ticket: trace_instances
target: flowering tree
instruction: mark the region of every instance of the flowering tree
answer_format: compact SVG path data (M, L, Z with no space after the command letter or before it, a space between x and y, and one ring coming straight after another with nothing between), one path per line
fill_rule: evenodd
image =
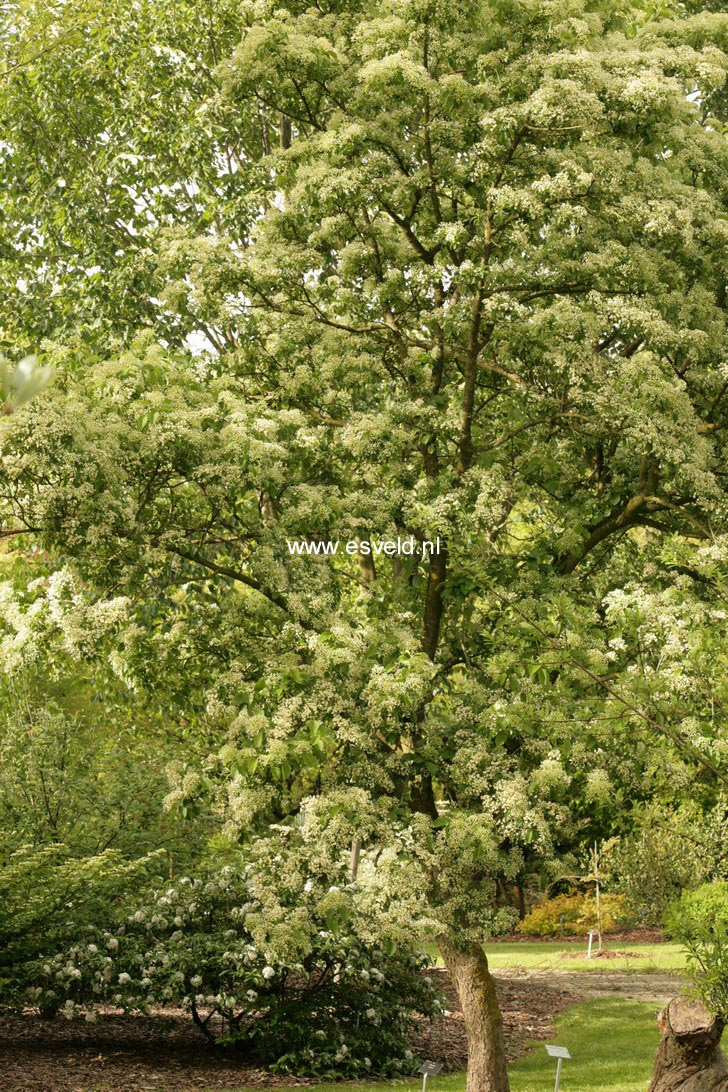
M706 711L723 688L708 637L724 587L725 532L725 143L702 109L725 82L724 20L702 17L641 26L624 10L597 2L413 3L246 4L241 43L215 71L223 104L246 121L241 160L260 164L259 214L236 240L219 227L168 244L166 297L188 321L216 331L218 353L190 360L147 334L83 371L64 344L48 350L60 374L53 396L14 419L3 460L3 498L17 530L37 534L81 574L90 598L124 594L123 611L108 628L111 665L125 681L196 717L217 742L206 765L174 769L170 806L188 810L207 795L235 838L286 838L281 867L293 868L304 844L366 891L383 913L399 913L436 937L462 1002L470 1047L468 1092L502 1092L508 1087L501 1021L482 941L514 921L507 889L535 865L545 868L588 838L615 833L619 803L650 795L668 770L683 778L696 761L707 780L722 778L720 725ZM348 552L344 543L399 538L415 543L411 556ZM697 611L707 624L693 640L684 627ZM53 619L63 631L73 612Z

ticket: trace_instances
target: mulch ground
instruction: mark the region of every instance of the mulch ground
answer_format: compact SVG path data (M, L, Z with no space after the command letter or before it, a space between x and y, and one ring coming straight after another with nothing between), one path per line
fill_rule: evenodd
M513 1060L525 1052L529 1041L548 1039L554 1032L554 1017L580 999L572 989L566 990L523 979L511 981L495 977L497 994L503 1018L508 1060ZM464 1070L467 1060L466 1035L461 1011L455 992L444 971L429 969L428 974L437 976L437 990L447 998L448 1010L444 1020L426 1027L413 1045L418 1055L443 1062L445 1070L453 1071Z
M245 1060L215 1053L185 1014L167 1012L145 1017L125 1017L113 1013L101 1014L94 1025L82 1019L43 1021L31 1013L24 1017L0 1017L0 1090L6 1092L197 1092L201 1089L238 1089L243 1086L278 1087L315 1083L275 1074L246 1064ZM547 1039L553 1032L552 1018L575 1001L574 993L552 988L539 982L498 980L497 987L503 1014L509 1059L522 1054L529 1039ZM445 1070L463 1070L466 1062L466 1036L457 1000L444 972L431 970L438 978L438 986L447 999L448 1010L443 1022L422 1027L412 1046L418 1055L444 1062Z

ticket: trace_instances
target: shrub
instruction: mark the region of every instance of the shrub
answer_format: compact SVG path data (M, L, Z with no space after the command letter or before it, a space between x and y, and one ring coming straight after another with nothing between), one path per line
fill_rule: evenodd
M80 673L69 688L86 711L80 716L67 715L48 697L39 708L4 687L0 699L0 859L4 859L24 845L41 846L62 843L76 859L96 857L105 847L116 849L126 858L137 858L162 846L169 851L165 872L172 860L180 873L200 856L210 826L203 818L185 819L178 814L172 822L161 806L169 784L152 746L140 739L136 709L121 716L111 693L102 718L108 724L100 734L96 704L88 698L86 681Z
M707 830L707 824L690 811L680 823L674 815L667 817L656 809L646 815L638 831L630 836L608 843L603 850L602 864L612 889L625 896L639 923L650 925L662 924L667 909L683 890L710 878L706 873L708 852L700 853L693 840L687 845L681 831L688 828L696 836L701 827Z
M538 905L518 924L517 931L528 936L558 936L562 934L587 935L589 931L597 929L596 899L594 895L575 892L557 896ZM600 898L601 930L605 933L634 925L634 916L624 895L602 894Z
M423 976L424 958L405 946L388 944L376 934L366 911L357 905L355 891L326 888L303 879L294 891L288 884L287 905L273 903L257 878L244 870L225 866L214 875L181 880L139 907L113 930L87 929L80 940L34 966L29 996L37 1005L61 1004L70 1015L79 1005L91 1020L99 1001L142 1012L154 1004L182 1005L190 1011L197 1026L214 1042L247 1050L272 1069L302 1075L355 1077L375 1073L391 1075L411 1071L416 1063L408 1049L415 1013L430 1017L439 1011L430 980Z
M721 880L706 884L693 891L685 892L671 907L665 920L669 933L685 947L688 957L688 970L700 997L711 1010L725 1019L728 1015L728 881Z
M129 892L139 888L157 863L154 855L135 861L126 861L117 851L109 850L97 856L81 858L73 857L65 846L55 844L41 847L26 846L13 853L0 868L0 1007L18 1006L38 964L73 942L84 930L113 926L129 905ZM48 991L41 1005L49 1013L60 1006L60 998Z

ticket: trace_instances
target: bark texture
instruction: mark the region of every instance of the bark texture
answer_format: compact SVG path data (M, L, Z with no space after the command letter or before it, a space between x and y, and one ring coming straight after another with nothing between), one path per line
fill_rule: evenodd
M699 1002L677 997L657 1017L662 1035L648 1092L728 1092L728 1065L719 1045L724 1025L721 1019L714 1016Z
M489 971L486 956L479 946L458 947L446 938L440 938L439 945L446 967L456 988L463 1013L468 1042L468 1064L466 1092L509 1092L502 1018L495 991L494 981Z

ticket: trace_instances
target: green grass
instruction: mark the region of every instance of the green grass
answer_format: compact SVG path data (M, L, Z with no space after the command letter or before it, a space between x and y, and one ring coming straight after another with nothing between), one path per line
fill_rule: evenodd
M522 941L490 943L485 946L490 968L495 970L522 968L533 970L553 970L580 971L593 973L626 972L679 972L685 969L686 963L685 954L679 944L669 942L647 943L630 943L606 938L604 945L607 950L630 953L622 958L600 959L586 959L587 940ZM438 966L442 966L442 961L436 948L429 944L426 949Z
M553 1041L568 1047L573 1059L563 1062L561 1092L646 1092L659 1039L659 1032L656 1025L656 1005L618 999L600 999L576 1006L565 1013L556 1021L557 1031ZM548 1057L542 1043L526 1056L514 1063L510 1070L512 1092L551 1092L554 1086L556 1062Z
M586 959L587 941L566 941L497 943L486 946L489 965L493 970L520 967L529 969L579 971L596 973L623 972L677 972L685 969L685 955L679 944L671 943L627 943L606 940L605 947L609 950L634 953L623 958L603 959Z
M568 1047L572 1057L563 1063L560 1092L646 1092L659 1039L655 1005L617 999L601 999L574 1006L556 1020L556 1033L551 1041ZM536 1043L529 1053L510 1066L511 1092L553 1092L557 1064L547 1054L543 1043ZM309 1092L421 1092L421 1080L409 1080L374 1083L325 1084L313 1086ZM428 1092L464 1092L465 1083L464 1073L428 1080ZM276 1092L296 1092L281 1089ZM249 1092L242 1087L238 1092Z

